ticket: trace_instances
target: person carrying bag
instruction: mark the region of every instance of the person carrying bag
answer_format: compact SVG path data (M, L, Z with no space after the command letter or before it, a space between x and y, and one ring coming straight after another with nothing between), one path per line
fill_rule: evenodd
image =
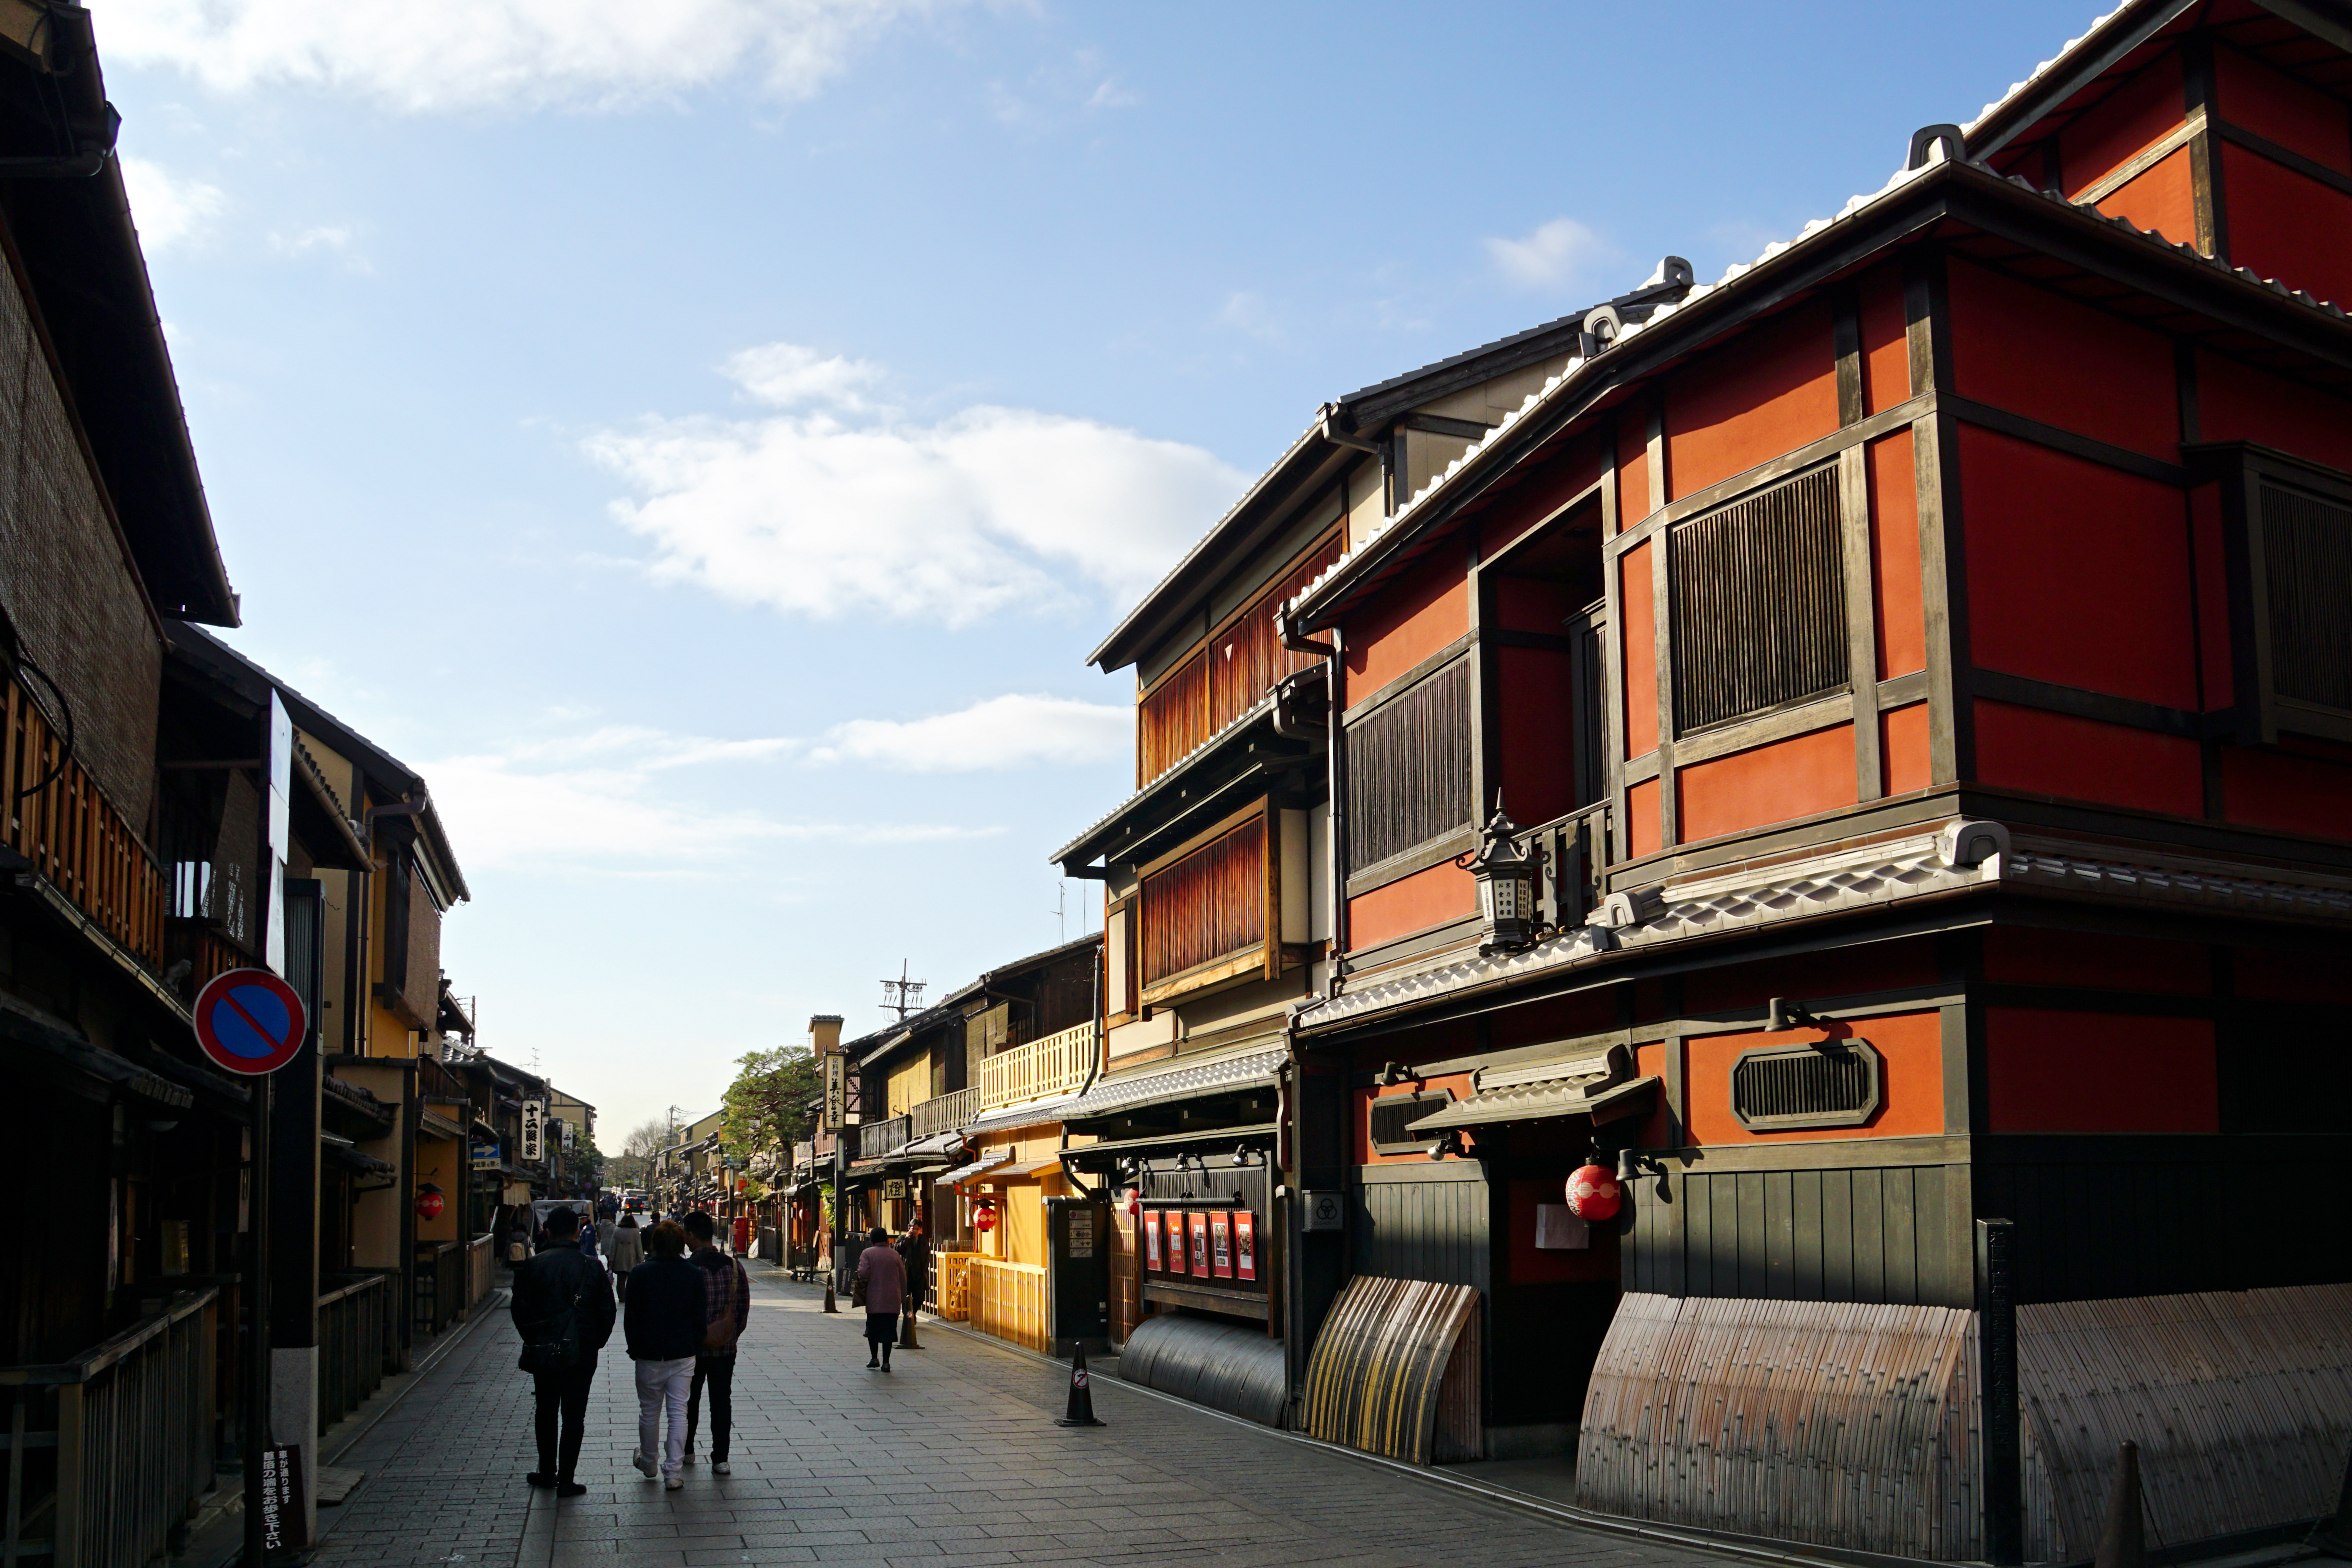
M715 1475L730 1474L731 1383L737 1362L737 1342L748 1323L751 1303L750 1279L740 1261L721 1254L715 1244L716 1226L709 1214L698 1212L688 1216L685 1226L693 1248L688 1260L699 1269L704 1281L706 1322L688 1391L686 1437L680 1462L692 1466L703 1391L708 1385L711 1410L710 1468Z
M539 1468L526 1476L530 1486L553 1489L560 1499L583 1495L587 1489L573 1479L583 1440L585 1410L600 1352L614 1329L615 1309L610 1281L601 1264L577 1248L578 1215L565 1208L551 1215L543 1249L516 1268L510 1310L522 1346L519 1368L534 1378L535 1424Z

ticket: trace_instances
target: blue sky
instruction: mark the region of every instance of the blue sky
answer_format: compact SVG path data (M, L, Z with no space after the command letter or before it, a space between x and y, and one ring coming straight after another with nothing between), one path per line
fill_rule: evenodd
M476 894L445 926L445 963L498 1054L541 1067L602 1108L605 1145L671 1104L708 1110L743 1051L798 1040L812 1011L878 1027L877 982L904 960L940 987L1060 938L1048 852L1119 799L1130 783L1131 685L1080 663L1118 616L1332 396L1634 286L1670 251L1708 279L1887 178L1917 124L1969 118L2091 19L2017 0L1930 5L1091 5L791 0L94 0L131 191L222 542L248 623L230 639L427 774ZM1098 921L1090 888L1070 885L1070 935Z

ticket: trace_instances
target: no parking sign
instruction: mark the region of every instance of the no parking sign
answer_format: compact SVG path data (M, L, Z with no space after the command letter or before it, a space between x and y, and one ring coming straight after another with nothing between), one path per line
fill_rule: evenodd
M227 971L205 984L194 1007L194 1028L201 1047L211 1061L226 1071L246 1076L268 1075L289 1064L299 1052L306 1036L307 1021L303 1003L293 988L275 973L259 968Z

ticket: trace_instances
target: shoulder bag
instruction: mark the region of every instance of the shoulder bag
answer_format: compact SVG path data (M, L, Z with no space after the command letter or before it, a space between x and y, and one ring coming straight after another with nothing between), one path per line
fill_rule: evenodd
M581 1353L576 1311L583 1290L575 1289L569 1301L544 1326L523 1344L519 1361L520 1370L534 1375L555 1373L569 1371L579 1363Z

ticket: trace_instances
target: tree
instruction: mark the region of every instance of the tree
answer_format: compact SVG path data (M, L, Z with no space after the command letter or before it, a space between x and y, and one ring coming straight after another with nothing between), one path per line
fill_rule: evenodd
M748 1164L753 1156L781 1145L788 1146L810 1134L809 1103L822 1092L820 1059L803 1046L788 1046L767 1051L757 1051L738 1058L739 1074L723 1097L721 1151Z
M618 1154L610 1157L607 1163L610 1184L625 1186L644 1186L651 1173L654 1156L668 1144L671 1129L666 1119L656 1117L641 1123L625 1137Z

